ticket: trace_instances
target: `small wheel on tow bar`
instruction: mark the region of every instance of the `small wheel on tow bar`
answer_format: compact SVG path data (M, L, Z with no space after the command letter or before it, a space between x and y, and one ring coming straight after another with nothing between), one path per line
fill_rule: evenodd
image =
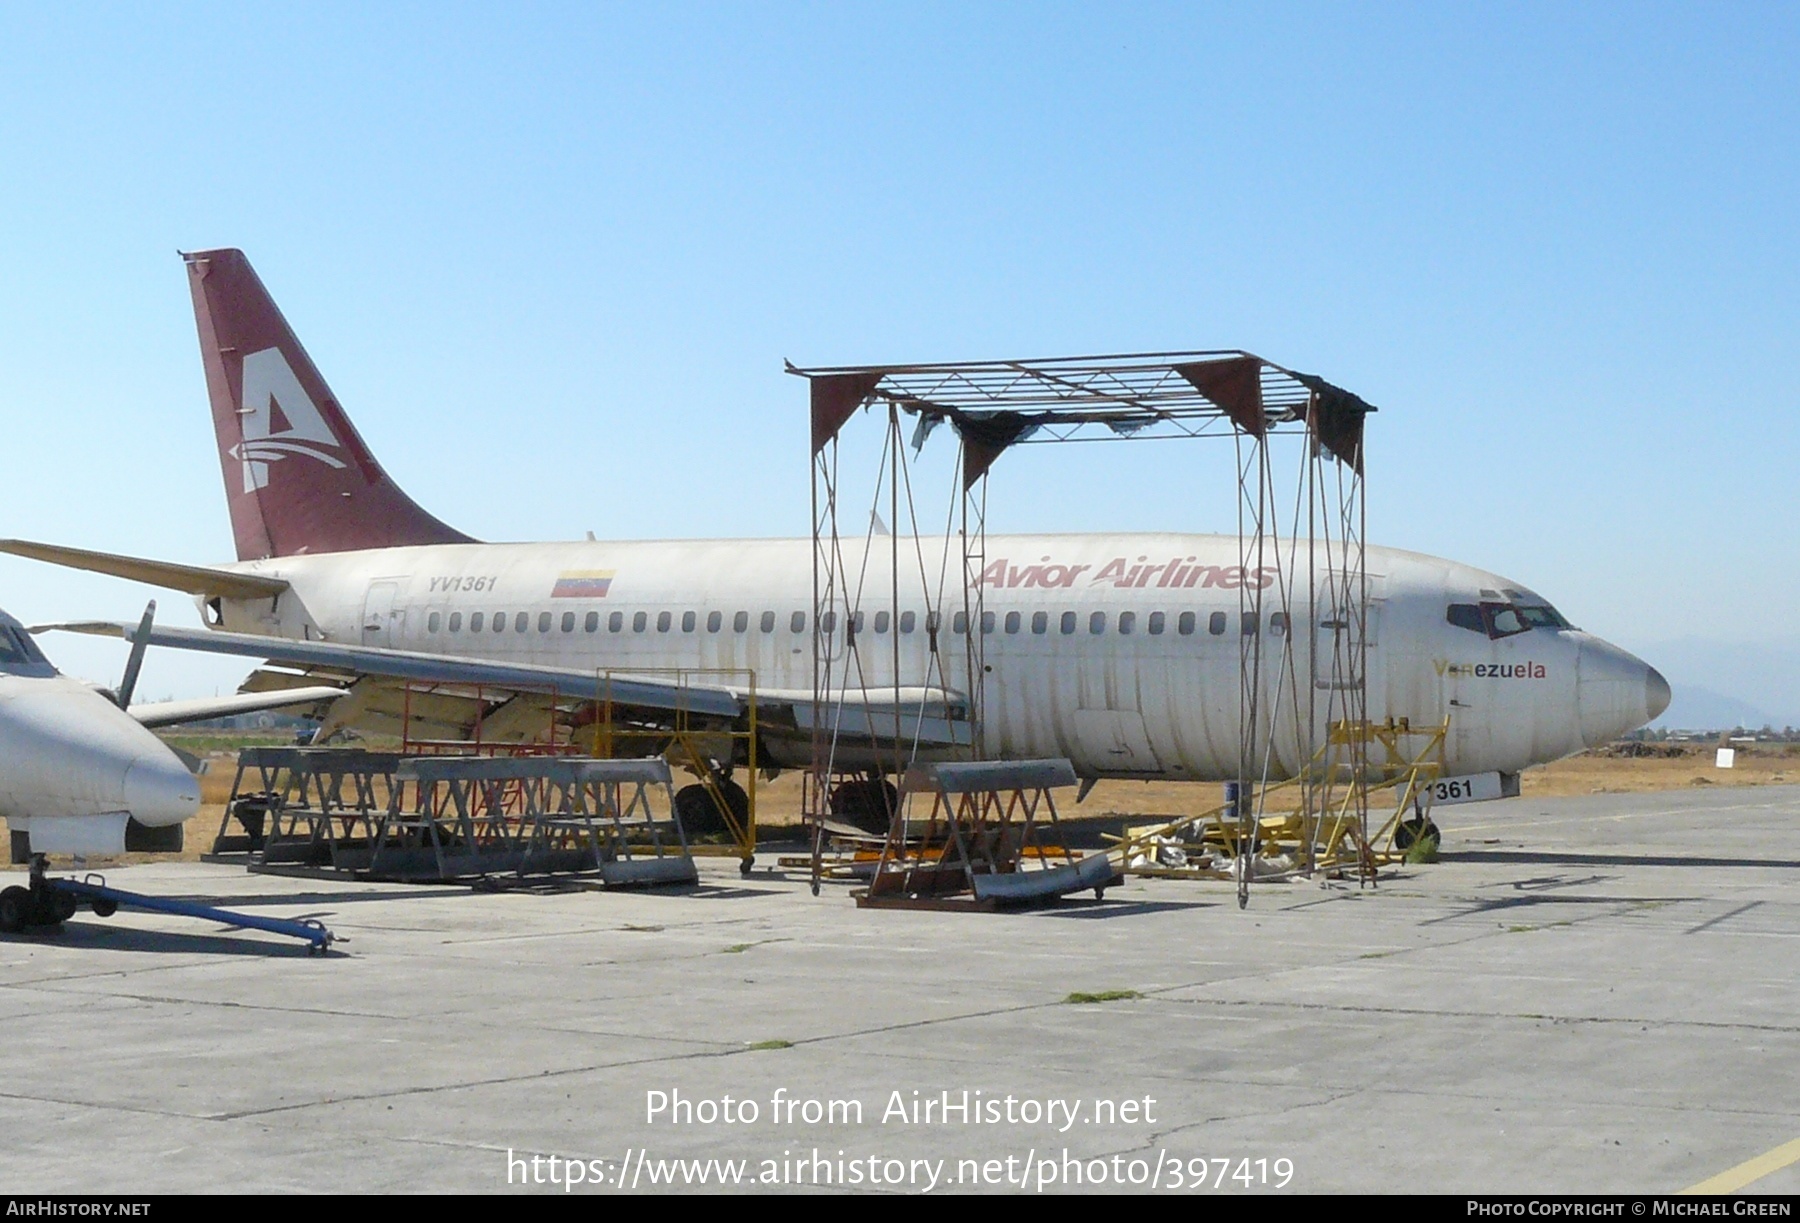
M34 907L30 891L24 887L10 886L0 891L0 932L19 933L29 924Z
M112 899L104 898L97 898L91 902L92 911L98 917L103 919L112 917L117 911L118 903Z

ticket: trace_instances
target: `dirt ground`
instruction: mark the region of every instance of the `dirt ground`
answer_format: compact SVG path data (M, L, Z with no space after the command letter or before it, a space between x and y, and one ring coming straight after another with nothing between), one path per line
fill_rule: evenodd
M1618 744L1527 771L1522 778L1522 794L1542 797L1661 791L1702 786L1751 786L1800 782L1800 744L1770 744L1739 747L1733 769L1716 769L1713 745ZM1059 817L1081 821L1140 822L1146 817L1173 817L1218 802L1218 785L1162 782L1103 781L1096 785L1084 803L1076 804L1071 793L1057 795ZM208 753L207 770L202 777L203 808L186 826L184 860L196 860L211 849L235 775L235 757L229 752ZM790 826L799 821L802 777L791 771L772 781L757 780L759 823L767 829ZM1642 750L1671 755L1632 755Z
M1608 793L1635 793L1710 786L1747 786L1800 783L1800 744L1767 744L1738 747L1733 769L1715 768L1715 746L1622 743L1526 771L1522 778L1523 795L1550 797ZM1205 783L1103 781L1078 805L1070 791L1056 795L1060 819L1093 823L1095 833L1157 817L1171 818L1213 806L1219 801L1219 786ZM214 750L205 754L201 811L186 824L182 860L196 860L209 851L218 833L235 776L235 753ZM770 831L800 822L802 774L789 771L773 781L757 780L759 825ZM93 860L94 866L169 859L167 855L127 855L121 859Z

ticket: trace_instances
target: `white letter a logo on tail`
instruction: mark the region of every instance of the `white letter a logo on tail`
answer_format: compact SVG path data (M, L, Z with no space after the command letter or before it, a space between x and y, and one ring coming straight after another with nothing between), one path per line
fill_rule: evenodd
M268 485L268 464L295 455L315 459L337 469L347 466L335 453L341 446L277 346L251 353L243 358L242 393L240 414L242 442L228 452L242 463L245 493L254 492Z

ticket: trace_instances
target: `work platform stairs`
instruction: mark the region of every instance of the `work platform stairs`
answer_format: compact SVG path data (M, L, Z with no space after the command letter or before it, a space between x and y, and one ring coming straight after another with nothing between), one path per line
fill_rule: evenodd
M250 748L240 753L237 775L210 858L244 863L251 871L413 882L441 882L553 875L595 875L606 887L695 883L698 873L676 811L670 768L664 759L596 759L559 756L419 756L341 748Z

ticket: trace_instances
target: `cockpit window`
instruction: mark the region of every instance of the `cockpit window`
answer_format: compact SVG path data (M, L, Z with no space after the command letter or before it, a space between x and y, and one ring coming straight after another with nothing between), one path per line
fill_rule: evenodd
M1509 604L1483 604L1481 610L1488 623L1490 637L1497 639L1525 632L1531 627L1521 616L1518 610Z
M11 667L47 665L47 660L38 648L30 634L19 628L0 625L0 666Z
M1496 640L1526 632L1535 627L1567 627L1553 611L1547 607L1519 608L1509 603L1483 602L1479 604L1449 604L1446 611L1446 622L1464 629L1481 633ZM1555 621L1545 618L1544 612Z
M1573 627L1554 608L1547 605L1519 605L1517 609L1521 617L1532 627L1556 629L1567 629Z
M1473 604L1452 604L1447 607L1446 619L1451 625L1468 630L1485 634L1487 630L1481 616L1480 608Z

